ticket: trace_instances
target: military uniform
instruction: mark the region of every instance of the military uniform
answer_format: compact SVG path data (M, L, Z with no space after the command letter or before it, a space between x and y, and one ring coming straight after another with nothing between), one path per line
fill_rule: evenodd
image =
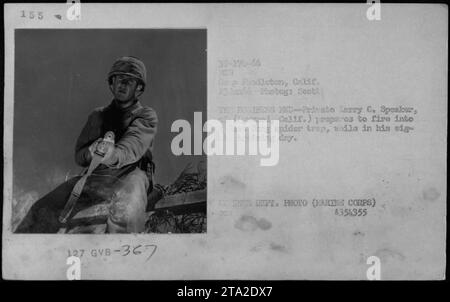
M156 113L152 108L144 106L135 98L130 106L122 109L114 99L108 106L95 109L90 115L76 143L75 152L75 160L80 166L85 167L89 166L91 159L89 148L98 138L103 137L106 132L113 131L116 139L115 147L106 161L99 165L88 179L86 185L90 187L107 188L114 192L114 197L110 201L107 225L107 231L113 233L138 233L144 231L145 223L145 211L147 204L147 195L152 187L153 162L152 158L153 144L157 129L158 120ZM80 177L76 177L67 181L35 203L17 229L15 233L55 233L61 226L56 219L66 203L75 184ZM137 78L145 84L145 67L143 63L131 57L125 57L116 61L108 77L109 83L114 75L121 74L129 75ZM89 206L91 201L80 201L78 208ZM112 179L119 179L118 183L110 180Z

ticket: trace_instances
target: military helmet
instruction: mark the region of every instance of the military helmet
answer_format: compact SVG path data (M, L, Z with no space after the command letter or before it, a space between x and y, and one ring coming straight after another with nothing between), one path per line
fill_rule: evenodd
M126 75L135 78L139 81L139 84L142 84L144 90L146 83L146 68L143 62L139 59L135 57L131 56L125 56L117 59L114 63L108 75L108 82L111 86L113 76L118 75Z

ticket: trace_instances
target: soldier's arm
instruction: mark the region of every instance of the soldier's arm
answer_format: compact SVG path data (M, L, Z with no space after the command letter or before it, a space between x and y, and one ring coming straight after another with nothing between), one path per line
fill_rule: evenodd
M116 144L112 153L104 163L106 165L111 168L119 168L139 161L152 144L156 134L158 121L157 115L155 111L148 107L144 107L135 119L134 119L121 138Z
M101 136L100 121L100 110L96 110L92 113L91 113L77 140L75 148L75 160L77 164L83 167L89 166L91 159L91 155L89 149L90 145L97 139Z

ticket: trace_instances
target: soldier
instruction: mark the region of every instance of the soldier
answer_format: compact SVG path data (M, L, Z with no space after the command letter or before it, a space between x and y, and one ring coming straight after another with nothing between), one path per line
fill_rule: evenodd
M112 187L115 191L114 197L109 206L109 216L107 222L107 233L138 233L144 231L145 223L145 211L147 204L147 195L153 185L151 182L153 170L152 151L158 123L156 112L152 108L141 105L138 99L146 87L146 69L144 63L135 57L121 57L113 65L108 75L108 83L114 98L108 106L95 109L90 115L76 143L75 152L75 160L81 167L89 167L97 146L107 132L112 131L115 135L115 144L110 147L102 162L87 179L86 187L103 189ZM75 177L64 183L35 203L16 230L15 233L56 233L61 226L58 218L66 203L75 184L81 177ZM89 202L80 202L80 205L90 206ZM119 179L117 183L108 180Z

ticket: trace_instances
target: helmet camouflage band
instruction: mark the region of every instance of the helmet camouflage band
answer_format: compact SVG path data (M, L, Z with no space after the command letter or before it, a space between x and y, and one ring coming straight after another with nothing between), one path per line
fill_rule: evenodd
M143 62L135 57L129 56L125 56L116 60L113 65L108 75L108 82L111 86L113 76L118 75L126 75L137 79L139 83L143 85L143 90L146 84L146 68Z

